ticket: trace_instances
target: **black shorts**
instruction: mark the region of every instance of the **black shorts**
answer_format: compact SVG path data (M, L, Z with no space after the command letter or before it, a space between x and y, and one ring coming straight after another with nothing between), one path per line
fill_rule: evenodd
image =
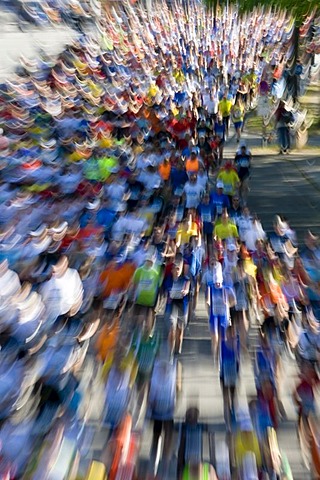
M241 182L249 178L250 176L250 170L248 169L242 169L240 168L238 172L238 175Z

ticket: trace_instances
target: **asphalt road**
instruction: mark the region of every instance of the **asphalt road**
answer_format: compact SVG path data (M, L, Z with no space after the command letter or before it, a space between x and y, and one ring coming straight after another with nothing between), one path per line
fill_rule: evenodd
M259 215L266 230L271 230L274 214L284 215L297 233L299 241L303 241L304 233L309 229L320 234L319 210L320 204L320 149L301 153L294 153L286 156L278 155L257 156L254 160L254 167L251 182L251 187L249 207Z

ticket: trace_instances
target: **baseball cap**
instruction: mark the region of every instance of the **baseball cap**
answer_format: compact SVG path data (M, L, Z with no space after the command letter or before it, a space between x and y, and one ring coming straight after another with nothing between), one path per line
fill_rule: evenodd
M47 225L45 224L41 224L37 229L29 232L29 235L33 237L39 237L46 233L47 231Z
M95 210L99 208L100 206L100 199L97 198L97 199L92 200L91 202L89 201L86 206L86 209L91 210Z
M56 140L52 138L47 140L43 139L40 144L42 148L47 148L47 149L55 147L57 144Z
M222 181L218 181L216 185L218 189L219 188L222 188L223 190L224 186L224 185Z

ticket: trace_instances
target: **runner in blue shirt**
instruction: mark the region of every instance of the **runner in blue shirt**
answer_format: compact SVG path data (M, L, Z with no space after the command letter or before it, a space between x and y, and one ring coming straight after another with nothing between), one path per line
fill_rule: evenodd
M223 122L222 116L218 116L216 121L214 125L214 133L219 142L219 160L220 164L223 159L223 151L226 138L226 126Z
M184 275L183 268L183 262L177 261L173 264L172 272L164 281L163 288L167 295L167 301L165 311L165 321L168 332L168 341L170 352L172 353L180 354L182 349L183 333L187 323L189 302L190 279Z
M213 232L214 210L215 210L213 206L210 202L210 196L207 192L203 197L202 201L198 207L198 212L202 222L202 230L205 242L207 253L212 246Z
M236 392L236 387L239 379L240 357L240 344L239 337L234 326L229 326L221 336L220 353L220 380L224 402L224 416L227 428L230 429L234 413L234 404Z
M177 195L181 195L185 184L188 180L188 176L184 168L183 163L179 161L176 166L177 167L172 167L170 175L170 180L172 187L172 192Z
M210 203L212 207L214 210L214 218L216 219L222 215L224 209L229 209L230 207L230 202L228 196L223 193L224 186L222 182L218 180L216 187L216 192L211 193L210 198Z

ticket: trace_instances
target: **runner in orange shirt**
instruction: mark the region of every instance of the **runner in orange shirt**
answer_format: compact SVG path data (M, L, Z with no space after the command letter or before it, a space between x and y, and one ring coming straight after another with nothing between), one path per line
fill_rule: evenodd
M200 165L200 163L197 157L197 149L195 148L194 147L191 151L191 153L190 158L186 161L185 165L186 171L188 175L192 173L198 173Z
M120 258L116 257L107 263L105 270L101 273L100 277L100 281L102 289L102 297L104 301L107 298L114 292L125 292L129 285L136 268L134 264L126 261L122 263Z
M170 155L166 155L163 162L159 166L159 173L164 182L168 182L168 181L170 178L171 168L170 159Z

